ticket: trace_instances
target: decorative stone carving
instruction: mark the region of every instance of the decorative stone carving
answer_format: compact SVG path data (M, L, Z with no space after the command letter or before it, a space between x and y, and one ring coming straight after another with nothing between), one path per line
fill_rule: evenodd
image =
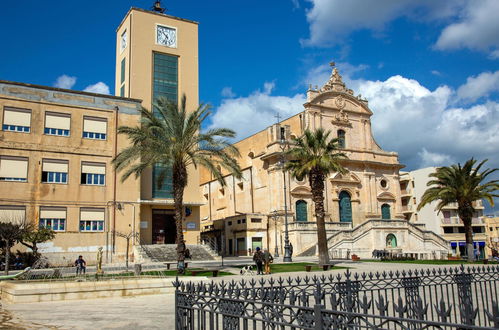
M343 109L345 107L346 103L345 99L340 95L339 96L335 98L335 102L336 106L340 109Z
M331 121L333 124L347 126L351 126L351 124L347 113L342 109L341 109L339 113L338 113L334 116L332 121Z

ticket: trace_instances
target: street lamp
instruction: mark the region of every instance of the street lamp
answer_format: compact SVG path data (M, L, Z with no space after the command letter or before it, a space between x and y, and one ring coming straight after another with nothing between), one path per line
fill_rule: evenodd
M286 148L285 139L284 134L281 134L280 145L281 152L280 157L281 157L280 161L280 165L282 166L283 175L284 205L284 210L285 230L285 234L284 241L285 239L284 249L285 249L284 253L283 262L292 262L289 240L288 230L287 209L287 194L285 168L285 159L284 152Z
M275 210L271 213L273 214L272 217L274 219L275 229L275 249L274 256L275 258L279 257L278 247L278 243L277 226L278 214L277 210Z

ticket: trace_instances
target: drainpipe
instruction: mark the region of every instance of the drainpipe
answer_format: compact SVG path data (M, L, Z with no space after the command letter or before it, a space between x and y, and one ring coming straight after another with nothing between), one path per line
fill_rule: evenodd
M235 180L234 175L232 175L233 187L233 200L234 214L237 214L238 213L236 209L236 195L235 184Z
M254 213L254 201L253 184L252 167L249 168L250 172L250 187L251 205L251 212Z
M112 229L113 227L112 238L112 245L111 262L112 260L112 255L114 254L115 250L115 241L116 235L115 237L116 223L116 207L117 185L117 173L115 169L113 169L113 224ZM113 159L116 157L117 153L117 148L118 132L117 134L118 126L118 116L119 108L117 105L115 108L115 137L113 155Z

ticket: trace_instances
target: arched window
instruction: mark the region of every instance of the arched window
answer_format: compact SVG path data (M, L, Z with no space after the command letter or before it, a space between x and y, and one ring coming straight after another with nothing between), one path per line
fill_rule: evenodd
M296 207L296 221L300 222L304 222L308 221L307 216L307 202L303 200L298 200L295 205Z
M351 201L351 197L349 193L345 191L342 191L339 195L339 204L340 222L352 222L352 214Z
M338 146L341 148L345 148L346 146L345 131L343 130L338 130L337 133L338 142Z
M388 221L391 217L390 212L390 205L385 203L381 207L382 219L387 219Z
M388 234L386 238L386 247L389 248L396 248L397 246L397 240L394 234Z

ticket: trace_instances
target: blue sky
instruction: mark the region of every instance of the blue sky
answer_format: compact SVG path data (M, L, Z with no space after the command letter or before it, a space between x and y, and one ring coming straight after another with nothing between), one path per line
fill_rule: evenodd
M473 156L480 159L489 158L489 167L499 167L499 21L496 16L499 11L499 1L495 0L323 0L185 1L163 1L170 14L199 22L200 100L213 105L212 125L234 128L241 139L272 123L276 112L288 117L300 111L308 83L322 85L331 73L327 62L335 61L348 86L368 99L374 114L372 119L374 136L383 149L398 152L402 163L409 169L461 162ZM114 93L115 29L131 6L150 8L153 0L117 1L26 1L2 1L0 5L0 79L54 86L69 86L77 90L87 90ZM58 80L63 74L74 79Z

